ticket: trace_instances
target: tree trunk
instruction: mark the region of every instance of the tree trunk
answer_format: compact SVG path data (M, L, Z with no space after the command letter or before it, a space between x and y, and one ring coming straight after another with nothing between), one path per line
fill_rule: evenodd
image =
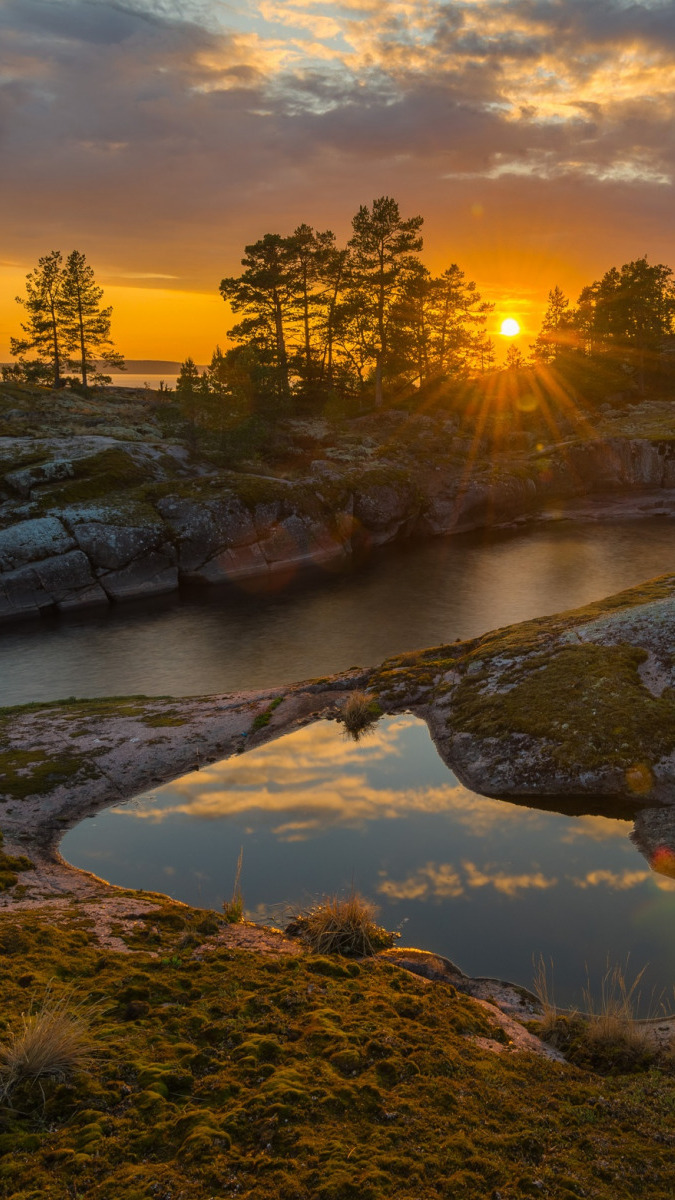
M283 328L281 304L278 297L275 292L274 301L274 308L275 330L278 363L281 376L282 393L285 399L289 394L288 363Z
M58 333L55 306L53 297L50 293L50 305L52 332L54 359L54 388L57 389L61 387L60 356L58 342Z
M383 400L383 391L382 376L383 372L382 359L382 354L380 351L377 355L376 363L375 384L375 404L378 408L382 406Z
M86 389L88 384L87 377L86 348L85 349L84 326L83 319L81 291L78 284L77 299L78 297L78 317L80 341L81 359L81 371L83 387Z

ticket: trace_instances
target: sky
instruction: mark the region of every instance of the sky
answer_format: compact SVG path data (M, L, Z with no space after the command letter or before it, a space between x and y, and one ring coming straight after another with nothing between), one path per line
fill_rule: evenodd
M0 0L0 125L2 176L0 199L0 361L7 361L9 334L19 332L20 309L14 301L37 258L53 249L84 251L114 308L113 335L126 356L207 360L216 342L227 345L228 312L217 291L221 277L237 273L244 245L269 232L288 233L303 221L348 239L352 214L381 194L396 197L403 216L424 215L425 262L434 271L456 262L495 305L491 332L509 315L521 321L523 350L536 335L549 289L559 284L574 300L581 288L611 267L643 255L675 266L673 183L675 168L675 0L461 0L455 4L428 0L27 0Z

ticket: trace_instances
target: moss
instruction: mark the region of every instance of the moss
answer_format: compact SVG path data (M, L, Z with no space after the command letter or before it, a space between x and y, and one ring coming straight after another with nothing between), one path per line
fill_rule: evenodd
M454 693L451 720L454 729L483 737L502 738L514 733L549 740L552 759L561 767L592 768L609 764L630 768L642 763L656 761L675 748L675 696L668 689L658 699L649 692L638 675L638 668L647 656L640 648L621 646L572 645L559 648L549 655L533 656L501 678L501 685L510 684L509 691L487 694L475 679L465 678Z
M0 830L0 892L8 890L18 884L18 874L33 868L33 863L25 856L11 856L6 854L3 849L4 835Z
M18 1023L28 999L16 976L30 971L32 992L38 998L49 980L64 981L77 998L97 1004L92 1030L99 1049L91 1073L22 1087L4 1110L0 1140L0 1190L6 1195L60 1200L66 1193L94 1200L149 1200L157 1196L255 1196L257 1200L390 1200L425 1196L476 1200L544 1193L556 1200L575 1195L671 1200L671 1147L653 1132L671 1127L675 1103L675 1080L660 1070L600 1079L585 1067L565 1067L526 1055L495 1055L465 1036L495 1037L484 1010L446 984L430 985L378 960L358 964L358 974L316 974L316 959L266 956L220 947L184 955L179 940L205 920L205 913L180 907L181 931L161 922L164 961L144 951L124 955L101 947L78 918L0 915L0 993L5 1030ZM148 1013L134 1020L125 1019L125 1007L142 992Z
M274 711L282 702L285 697L281 696L274 699L265 710L257 714L252 723L251 728L251 732L255 732L264 728L269 724Z
M97 772L94 763L86 758L63 754L57 758L52 757L43 751L33 751L13 749L0 753L0 794L17 799L23 799L28 796L45 794L68 782L80 781L95 776Z

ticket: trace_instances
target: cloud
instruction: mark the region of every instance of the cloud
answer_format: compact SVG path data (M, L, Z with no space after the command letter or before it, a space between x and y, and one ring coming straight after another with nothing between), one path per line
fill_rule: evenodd
M471 889L490 887L502 895L513 898L528 890L544 890L557 886L557 878L547 877L541 871L516 873L506 873L490 864L480 868L470 861L463 861L460 868L451 863L428 862L399 881L389 879L383 871L376 891L391 901L459 898Z
M254 4L167 0L2 0L0 6L0 117L5 163L0 218L12 235L11 256L27 263L52 245L76 244L124 272L179 276L186 287L216 288L219 278L236 267L242 245L274 227L283 232L304 220L345 233L357 205L388 190L411 211L425 211L432 255L462 256L497 271L495 245L518 247L523 264L542 256L588 268L588 252L608 255L635 233L625 256L671 243L670 190L675 164L673 124L675 85L675 3L626 4L616 0L480 0L448 4L430 0L261 1ZM470 213L477 198L487 214L479 231Z

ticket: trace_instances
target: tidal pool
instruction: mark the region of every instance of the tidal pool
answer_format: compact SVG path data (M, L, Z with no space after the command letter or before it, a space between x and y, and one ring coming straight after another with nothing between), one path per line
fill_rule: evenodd
M251 752L210 766L81 823L64 837L60 850L68 861L119 885L163 892L191 904L218 908L231 893L238 855L243 846L242 892L249 917L277 923L322 895L355 888L378 903L381 923L401 931L401 942L446 954L469 973L531 983L535 955L553 961L556 1000L562 1005L582 1004L588 974L595 991L608 961L628 966L629 977L646 966L642 987L645 1009L652 994L672 1004L675 973L675 880L654 873L630 841L631 822L602 816L569 816L482 797L463 787L440 759L423 721L407 715L383 718L372 734L354 744L334 722L320 721Z

